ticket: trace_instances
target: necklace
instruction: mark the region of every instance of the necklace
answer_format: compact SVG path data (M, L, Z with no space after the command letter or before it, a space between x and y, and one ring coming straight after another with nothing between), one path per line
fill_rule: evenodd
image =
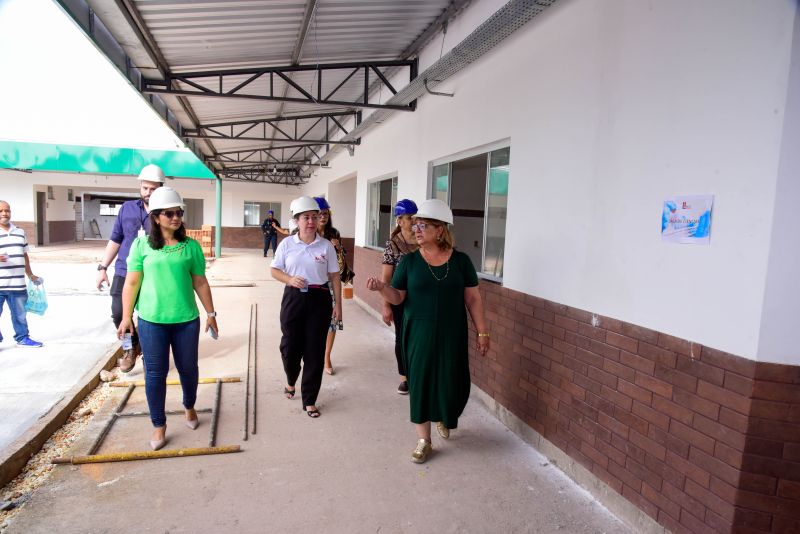
M421 254L431 274L437 281L438 282L442 281L446 279L449 273L449 258L445 264L446 268L446 272L442 278L437 277L432 268L432 267L425 257Z

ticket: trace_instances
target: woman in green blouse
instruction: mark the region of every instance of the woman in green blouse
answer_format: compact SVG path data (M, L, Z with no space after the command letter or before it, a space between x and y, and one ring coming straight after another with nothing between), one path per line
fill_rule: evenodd
M150 201L150 235L138 237L134 242L127 260L128 271L123 290L123 318L118 330L120 339L131 328L134 303L139 316L138 328L145 366L145 389L151 419L154 429L150 442L153 451L166 445L166 418L165 413L166 379L169 369L169 353L171 348L183 391L186 425L193 430L200 424L194 406L196 399L199 374L198 363L198 349L200 326L199 312L194 296L196 292L207 314L205 332L211 328L216 333L218 329L210 287L205 276L205 259L199 242L187 237L182 219L185 205L176 191L170 187L161 187L151 194Z

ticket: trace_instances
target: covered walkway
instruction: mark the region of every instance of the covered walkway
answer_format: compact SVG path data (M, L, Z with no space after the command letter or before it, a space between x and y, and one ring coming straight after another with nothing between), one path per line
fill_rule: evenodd
M498 421L474 394L457 429L447 443L434 435L434 455L426 464L416 465L408 460L416 440L408 416L408 398L396 394L392 331L352 300L345 303L344 329L337 338L333 358L336 374L324 377L319 403L322 417L314 421L304 415L299 398L289 401L282 396L283 375L278 350L278 312L283 286L272 280L259 251L231 251L212 266L208 274L214 288L221 335L216 343L204 335L201 340L201 377L246 377L250 303L258 303L257 433L243 442L245 383L223 384L218 445L242 445L243 452L236 454L59 467L7 528L6 534L56 532L295 532L562 532L575 533L632 532L547 460ZM150 424L143 418L126 418L116 423L99 453L146 450ZM169 448L207 446L209 417L201 414L201 426L194 432L184 427L179 416L168 421ZM83 455L126 389L117 388L72 450ZM214 386L200 386L198 409L212 406ZM126 410L146 409L143 387L135 389ZM180 408L179 389L169 389L168 409ZM239 282L254 282L256 287L234 287Z

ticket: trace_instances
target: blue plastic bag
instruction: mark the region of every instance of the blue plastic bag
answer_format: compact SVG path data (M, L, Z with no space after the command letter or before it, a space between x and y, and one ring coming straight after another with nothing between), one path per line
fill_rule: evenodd
M27 285L28 299L25 306L26 311L43 316L48 306L46 294L43 282L41 279L37 284L29 280Z

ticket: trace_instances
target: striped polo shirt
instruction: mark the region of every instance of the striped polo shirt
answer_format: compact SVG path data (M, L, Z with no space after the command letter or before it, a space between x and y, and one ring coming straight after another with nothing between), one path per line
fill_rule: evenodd
M8 230L0 229L0 254L7 254L7 261L0 263L0 290L13 291L22 290L26 290L25 271L25 255L28 251L28 244L24 230L11 224Z

